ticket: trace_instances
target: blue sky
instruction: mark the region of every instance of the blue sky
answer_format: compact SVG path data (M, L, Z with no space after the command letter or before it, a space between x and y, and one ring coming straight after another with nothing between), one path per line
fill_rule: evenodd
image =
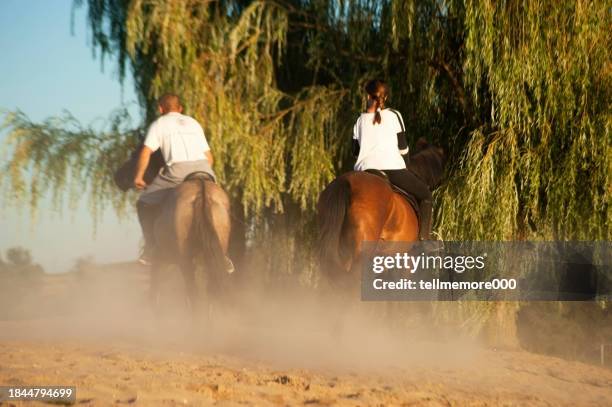
M115 61L106 61L104 72L99 59L94 59L89 42L85 8L78 9L75 15L74 36L71 31L72 0L0 0L0 109L20 109L32 119L38 121L67 109L84 124L105 117L114 109L123 105L127 106L135 120L139 121L140 113L131 78L126 78L124 85L119 84ZM108 262L134 259L138 252L140 233L135 216L120 222L112 212L107 212L98 225L96 235L84 201L75 213L64 210L62 216L51 211L49 205L43 205L36 220L31 219L27 210L20 211L4 207L0 208L0 251L4 252L8 247L19 245L30 249L36 262L40 263L49 273L69 270L77 257L91 255L96 261Z

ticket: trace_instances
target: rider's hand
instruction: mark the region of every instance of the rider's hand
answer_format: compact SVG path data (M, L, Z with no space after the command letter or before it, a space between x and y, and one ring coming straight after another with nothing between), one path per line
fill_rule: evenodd
M136 189L140 190L144 189L147 185L143 179L141 178L135 178L134 181L134 185Z

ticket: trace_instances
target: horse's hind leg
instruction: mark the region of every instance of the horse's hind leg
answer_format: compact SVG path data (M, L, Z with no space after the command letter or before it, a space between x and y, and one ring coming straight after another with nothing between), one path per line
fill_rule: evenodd
M156 316L159 316L160 306L160 281L162 269L162 265L158 263L155 263L150 266L150 276L149 299L150 303L153 309Z
M209 327L210 317L210 308L199 287L199 283L196 278L196 265L191 261L185 261L179 266L184 278L187 295L188 305L192 318L193 326L198 332L205 326Z
M187 295L187 302L191 312L193 313L196 311L198 304L197 305L198 295L197 282L195 276L195 265L191 262L186 261L180 264L180 269L184 279L185 287Z
M231 218L229 200L224 191L219 188L209 188L207 191L211 208L211 214L213 227L215 231L224 254L227 254L231 229Z

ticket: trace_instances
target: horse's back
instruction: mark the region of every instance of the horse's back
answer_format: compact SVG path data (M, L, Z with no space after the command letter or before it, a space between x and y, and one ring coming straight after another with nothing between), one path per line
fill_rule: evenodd
M348 215L350 223L354 227L358 229L360 234L364 234L371 237L373 233L376 233L378 228L376 226L384 223L393 192L384 179L370 173L353 171L345 175L351 187L351 203Z
M361 241L374 241L378 240L395 241L415 241L418 236L418 219L414 210L405 198L393 191L388 181L376 175L365 172L354 172L344 174L351 185L351 203L348 215L355 234L355 238Z

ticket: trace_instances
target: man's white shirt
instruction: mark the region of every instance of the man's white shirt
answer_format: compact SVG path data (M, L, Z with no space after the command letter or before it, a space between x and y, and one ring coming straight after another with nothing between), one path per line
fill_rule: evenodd
M205 152L209 151L210 149L202 127L195 119L177 112L170 112L160 117L152 123L148 130L145 140L144 145L154 151L160 148L167 166L171 166L174 163L181 162L202 160L206 159Z

